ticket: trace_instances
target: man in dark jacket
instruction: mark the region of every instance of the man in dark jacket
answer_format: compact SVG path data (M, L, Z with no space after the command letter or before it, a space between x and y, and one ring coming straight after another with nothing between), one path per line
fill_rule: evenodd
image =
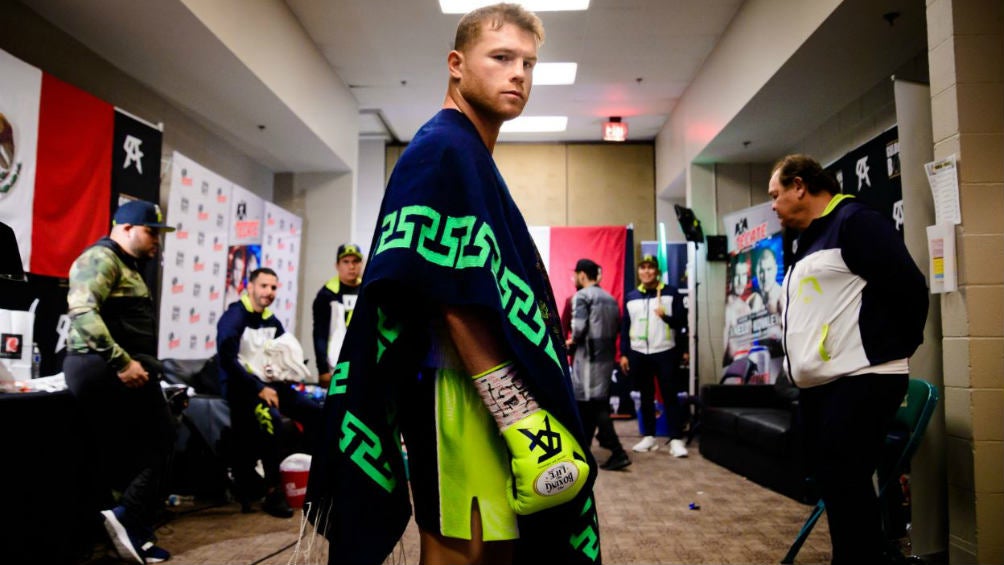
M840 191L835 179L808 155L789 155L775 164L768 191L783 227L799 232L794 257L783 283L785 369L800 389L799 407L809 466L826 507L835 563L884 563L884 543L880 509L872 481L883 448L887 429L904 397L909 377L908 359L922 342L929 302L925 280L889 219Z

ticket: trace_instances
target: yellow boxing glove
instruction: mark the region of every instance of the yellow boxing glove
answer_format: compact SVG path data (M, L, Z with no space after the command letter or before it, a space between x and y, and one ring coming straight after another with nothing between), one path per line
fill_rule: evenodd
M582 449L575 438L562 423L547 411L540 407L524 385L512 363L506 363L472 378L484 402L495 419L510 452L512 477L507 497L511 507L517 514L526 515L557 506L574 499L588 479L589 469Z

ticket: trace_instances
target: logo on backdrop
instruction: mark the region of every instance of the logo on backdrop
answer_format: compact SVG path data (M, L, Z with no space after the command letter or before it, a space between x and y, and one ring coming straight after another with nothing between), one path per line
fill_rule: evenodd
M138 173L143 174L142 161L143 153L141 148L142 144L142 140L132 135L126 135L123 147L125 154L125 161L122 168L127 170L133 162Z
M15 185L19 177L22 166L22 164L16 161L15 142L13 131L13 126L1 112L0 114L0 196L8 193Z
M65 348L68 337L68 333L70 328L70 322L68 314L62 314L59 318L57 324L57 334L58 336L55 351L57 353L61 351Z
M867 155L857 160L856 166L856 173L858 180L857 190L860 192L862 188L865 184L870 188L872 185L869 175L870 168L868 165L868 157Z
M893 206L892 217L895 223L897 231L902 231L904 222L904 213L903 200L898 200Z

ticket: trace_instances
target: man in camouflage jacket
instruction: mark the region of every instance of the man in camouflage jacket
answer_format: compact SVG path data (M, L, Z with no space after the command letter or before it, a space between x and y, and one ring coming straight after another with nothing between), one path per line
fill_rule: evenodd
M70 324L67 355L63 367L68 387L76 398L83 414L97 476L109 482L103 485L123 494L112 508L101 511L107 532L121 558L131 562L149 563L167 560L170 554L154 544L153 526L163 499L163 486L173 449L174 426L157 378L157 325L151 295L140 274L139 262L156 256L161 232L174 230L163 224L158 208L152 203L136 201L122 205L115 214L111 233L85 250L70 268L68 301Z

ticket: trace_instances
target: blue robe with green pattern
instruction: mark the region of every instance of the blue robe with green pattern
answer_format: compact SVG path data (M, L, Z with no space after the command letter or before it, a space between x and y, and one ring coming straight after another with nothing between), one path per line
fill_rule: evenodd
M333 374L326 403L322 443L315 450L307 494L309 520L329 540L329 562L380 563L392 551L408 523L411 511L399 438L398 419L400 403L414 400L402 394L404 380L416 378L429 344L429 320L442 314L442 305L468 305L494 314L501 323L504 340L525 382L541 405L574 432L583 447L591 443L583 435L572 394L565 350L556 308L545 268L520 213L474 125L457 110L442 110L421 128L397 162L384 197L354 316ZM587 447L590 468L589 483L571 503L518 519L520 537L516 544L516 562L600 563L599 534L592 489L597 467Z

